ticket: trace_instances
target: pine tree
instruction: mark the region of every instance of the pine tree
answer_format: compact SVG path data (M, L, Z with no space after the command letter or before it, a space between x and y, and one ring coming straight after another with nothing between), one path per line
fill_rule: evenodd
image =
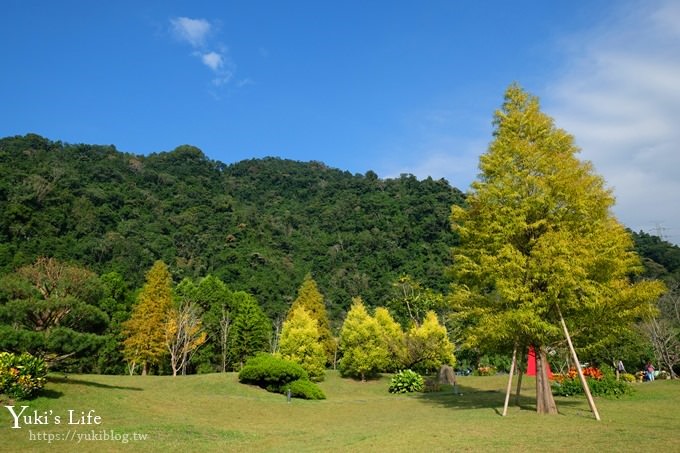
M368 377L384 370L388 366L389 358L389 353L386 345L382 338L380 325L367 311L360 297L355 297L341 330L340 346L343 356L340 361L339 368L342 374L361 378L362 382Z
M167 352L165 342L165 327L172 305L172 280L167 267L163 261L156 261L146 276L146 282L138 296L137 302L132 311L130 319L124 323L123 332L126 337L123 343L124 347L124 356L131 365L131 371L139 363L142 367L142 375L146 375L150 365L157 365Z
M258 352L267 351L271 332L271 323L257 302L252 296L237 292L233 295L241 299L229 334L229 347L231 358L233 363L239 366L243 366L247 358L254 356Z
M319 341L323 346L326 357L326 363L332 363L335 353L335 345L330 328L330 324L325 305L323 296L319 290L317 285L311 274L307 274L298 290L297 298L293 302L288 314L287 319L289 319L296 308L303 307L313 319L317 320L319 332Z
M304 308L300 307L295 309L289 318L284 322L279 345L281 356L285 359L290 360L301 365L307 372L312 380L318 381L323 380L324 376L326 357L323 347L319 341L319 334L316 320L312 318Z
M537 413L557 413L547 377L546 346L563 338L568 323L572 331L606 332L629 325L632 320L649 314L652 309L651 303L663 289L655 282L632 283L629 276L639 268L640 262L632 250L632 239L610 212L614 199L601 177L595 174L591 164L577 160L573 137L554 126L552 119L540 111L538 100L513 84L506 92L503 106L494 116L494 140L480 160L480 178L473 183L464 208L453 206L452 221L461 243L454 251L453 275L457 283L453 293L453 302L471 325L467 336L471 343L505 350L533 344L537 355Z

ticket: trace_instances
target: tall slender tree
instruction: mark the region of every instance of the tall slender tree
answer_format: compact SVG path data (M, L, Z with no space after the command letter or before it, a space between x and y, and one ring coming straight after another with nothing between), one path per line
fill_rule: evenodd
M514 343L534 345L537 356L537 413L557 413L547 377L546 346L562 338L568 327L577 337L579 332L597 329L603 333L654 312L652 303L663 291L661 283L649 281L632 282L631 275L640 268L639 259L632 250L633 244L627 232L611 213L615 198L590 163L578 161L573 137L555 126L552 119L540 111L538 99L514 84L506 91L503 106L494 116L494 139L485 155L480 156L480 178L473 183L464 207L452 207L452 223L460 238L460 245L455 248L453 271L456 283L452 301L472 326L468 337L472 342L502 345L511 350Z
M294 311L300 307L304 308L312 318L316 320L318 324L319 336L319 342L323 345L327 363L332 363L335 352L335 343L333 339L330 327L330 323L324 302L324 298L311 274L307 274L304 279L298 291L297 297L293 302L286 319L290 319Z
M174 377L180 369L183 376L185 375L187 367L192 357L201 345L205 343L207 336L201 324L200 310L195 302L190 300L181 300L178 307L174 307L170 310L165 327L166 346L170 355L170 360Z
M304 308L299 307L292 314L287 321L284 322L279 345L281 354L284 359L290 360L301 365L307 372L312 380L319 381L323 380L326 360L325 352L321 343L319 343L319 333L317 323Z
M379 326L380 334L388 350L388 363L385 371L395 372L403 368L408 362L408 352L407 348L406 337L399 323L396 322L386 307L376 307L374 317Z
M340 346L343 356L340 361L339 368L342 374L359 377L365 382L366 377L375 374L385 369L389 363L389 353L387 345L383 338L381 328L377 321L368 313L360 297L355 297L341 329Z
M133 308L131 318L124 323L123 330L126 337L124 341L124 356L131 365L130 369L134 370L136 364L142 364L142 375L147 375L150 365L158 364L167 352L166 348L165 325L172 307L172 280L166 264L160 260L155 262L146 275L146 282L138 296L137 303Z
M271 323L254 297L242 292L237 292L233 295L240 300L229 335L230 356L234 365L242 367L247 358L254 356L257 352L264 351L268 349L271 332Z

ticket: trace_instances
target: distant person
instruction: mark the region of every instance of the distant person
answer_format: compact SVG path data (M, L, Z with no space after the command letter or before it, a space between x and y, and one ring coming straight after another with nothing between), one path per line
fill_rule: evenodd
M619 374L620 375L624 373L626 373L625 367L622 361L620 360L619 359L617 366L617 370Z
M655 371L654 367L651 362L647 362L645 368L647 379L649 382L654 381L654 371Z

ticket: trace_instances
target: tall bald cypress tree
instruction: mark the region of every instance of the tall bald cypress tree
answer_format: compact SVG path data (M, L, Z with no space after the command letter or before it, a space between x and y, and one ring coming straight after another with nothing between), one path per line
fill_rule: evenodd
M162 261L156 261L146 276L146 282L138 296L137 302L132 311L130 319L124 323L123 330L125 337L124 344L124 356L134 369L135 364L142 364L142 375L146 375L150 365L157 365L167 353L165 342L165 325L172 307L172 280L166 264Z
M301 307L305 309L311 317L317 321L317 326L319 333L319 341L323 346L327 363L332 363L335 353L335 345L330 328L330 322L327 313L322 293L319 290L316 281L312 278L311 274L307 274L304 279L298 291L297 297L293 302L287 316L287 321L291 319L295 310Z
M537 413L557 413L547 377L546 356L546 346L563 339L562 318L576 336L584 331L605 333L628 326L634 321L653 312L652 303L664 289L660 283L651 281L632 282L631 276L641 267L629 234L610 212L615 198L590 163L578 160L573 137L555 126L551 118L540 111L539 101L516 85L508 87L501 109L494 116L494 139L486 153L480 157L480 178L473 183L465 207L452 207L452 223L460 238L460 245L454 249L453 272L456 282L453 298L454 304L471 325L468 338L474 343L509 349L515 344L534 345L537 357Z

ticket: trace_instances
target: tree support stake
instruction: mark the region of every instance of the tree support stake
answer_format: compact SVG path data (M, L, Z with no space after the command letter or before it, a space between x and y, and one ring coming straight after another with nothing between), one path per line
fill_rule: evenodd
M596 420L600 421L601 419L584 375L579 361L571 340L566 324L558 304L556 304L557 311L560 318L560 322L562 326L572 357L575 363L581 384L588 401L590 407Z

